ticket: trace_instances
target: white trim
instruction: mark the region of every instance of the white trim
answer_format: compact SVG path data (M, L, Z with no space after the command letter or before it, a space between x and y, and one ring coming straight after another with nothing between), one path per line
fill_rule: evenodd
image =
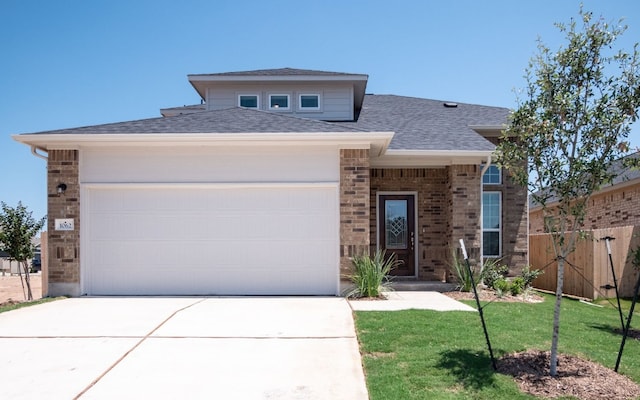
M418 191L377 191L376 196L376 250L380 250L380 214L381 210L380 203L380 196L391 195L414 195L414 269L414 275L409 277L418 278L419 262L418 263L419 247L420 240L419 242L418 215Z
M120 134L32 134L12 135L13 139L24 144L36 146L44 151L59 149L77 150L90 147L132 147L141 146L145 147L154 146L160 147L193 146L267 146L334 145L340 148L370 148L372 157L378 156L386 151L395 132L357 132L327 132L315 133L307 132L293 133L289 132L257 133L224 133L214 134L208 133Z
M268 93L267 98L268 103L267 104L267 108L272 111L289 111L292 109L291 100L291 94L289 93L283 93L275 92L273 93ZM276 96L286 96L287 100L287 107L272 106L271 99Z
M499 232L499 248L498 255L484 255L484 247L481 248L481 253L483 258L497 258L502 257L503 253L503 248L502 244L503 238L503 219L502 210L503 206L502 191L482 191L481 208L481 216L482 220L481 227L481 235L483 236L485 231L488 232ZM498 214L499 216L499 228L497 229L493 228L485 229L484 224L484 194L498 194L499 202L498 206L499 206ZM482 237L481 241L483 246L484 246L484 240Z
M299 93L298 96L298 100L297 109L300 111L321 111L322 109L322 97L320 93L315 92L311 93L312 92L308 93L304 92L306 93ZM313 96L317 97L317 103L318 103L317 107L303 107L302 104L302 97L305 96Z
M428 167L437 166L460 165L480 165L485 162L487 158L493 154L493 151L474 151L452 150L403 150L389 149L382 156L371 159L371 166L375 168Z
M260 108L260 94L254 93L238 93L237 96L237 106L239 107L251 109L255 109L259 110ZM256 99L256 107L246 107L241 105L241 97L255 97Z

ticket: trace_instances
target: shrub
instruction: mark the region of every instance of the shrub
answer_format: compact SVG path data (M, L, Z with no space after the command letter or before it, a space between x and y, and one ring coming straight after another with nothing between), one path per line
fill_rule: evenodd
M456 251L455 247L452 251L452 261L450 265L451 270L453 271L456 277L458 285L458 289L462 292L470 292L472 289L472 276L474 282L477 282L478 274L472 266L471 271L473 276L469 274L469 270L465 260L458 257L457 249Z
M507 279L503 277L494 282L494 288L496 291L499 297L510 291L511 284Z
M488 259L485 263L484 268L481 274L481 278L485 285L490 288L495 288L494 286L495 282L502 278L505 278L508 272L508 266L500 264L501 259Z
M520 294L524 291L526 287L524 278L520 277L515 277L517 278L514 278L510 285L509 289L512 295L516 296Z
M386 257L386 252L378 250L372 259L369 255L354 256L352 261L354 266L355 272L350 277L351 282L356 286L347 293L347 297L380 297L382 292L389 289L390 281L389 273L401 262L397 260L396 254Z
M536 278L544 273L544 271L540 270L530 270L530 266L527 266L523 268L521 276L524 282L524 286L522 286L526 289L530 287L532 283Z

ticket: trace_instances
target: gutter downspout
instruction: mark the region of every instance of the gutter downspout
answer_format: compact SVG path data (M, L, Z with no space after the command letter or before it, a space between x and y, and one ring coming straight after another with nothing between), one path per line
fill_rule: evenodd
M481 173L480 190L480 195L481 193L480 200L481 204L480 217L480 222L479 226L481 227L480 244L480 273L482 274L484 268L483 253L483 237L482 233L483 219L483 209L482 205L483 199L483 188L484 190L482 178L484 174L488 169L491 165L492 159L492 155L488 155L486 163L482 169ZM483 280L479 281L484 284Z
M44 155L40 154L37 152L38 148L34 145L32 145L31 148L31 153L35 156L45 160L48 160L48 157Z

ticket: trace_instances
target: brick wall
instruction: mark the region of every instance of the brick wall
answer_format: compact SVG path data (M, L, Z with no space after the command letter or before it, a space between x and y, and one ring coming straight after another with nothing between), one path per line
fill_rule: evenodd
M587 213L585 218L584 229L601 229L613 227L630 226L640 225L640 182L635 183L625 182L624 186L614 189L608 189L602 193L594 194L588 203ZM535 209L530 214L530 224L529 229L530 233L544 233L544 223L541 209Z
M50 150L48 154L47 189L48 197L48 217L47 221L48 239L48 296L54 296L65 295L80 296L80 265L79 258L80 214L80 192L78 170L78 150ZM54 226L55 220L61 218L73 218L75 230L71 231L56 231ZM57 195L57 186L61 183L67 184L67 188L65 194Z
M447 168L448 180L447 201L450 214L449 223L446 234L449 248L459 248L459 239L463 239L472 265L477 264L481 253L480 245L481 241L480 219L481 213L481 167L474 165L453 165Z
M502 256L501 263L508 266L510 275L518 275L524 267L528 265L528 195L527 188L521 186L514 183L507 171L502 170L502 183L498 185L484 185L484 191L497 191L502 193Z
M365 254L369 252L369 214L370 206L369 201L370 187L369 149L341 149L340 154L340 265L341 275L347 274L352 270L351 259L354 255Z

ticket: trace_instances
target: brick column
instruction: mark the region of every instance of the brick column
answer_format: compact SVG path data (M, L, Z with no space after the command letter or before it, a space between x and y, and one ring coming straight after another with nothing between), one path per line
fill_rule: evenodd
M340 154L340 267L341 275L350 273L352 269L350 257L360 254L368 254L370 239L369 217L370 209L370 184L369 149L341 149Z
M480 245L481 231L480 219L481 213L481 171L479 166L473 165L453 165L448 167L449 173L449 189L448 193L449 199L449 248L459 248L459 239L463 239L472 265L477 264L481 253Z
M48 154L47 189L48 197L48 218L47 222L48 238L48 295L53 297L62 295L75 296L81 295L80 284L80 265L79 254L80 232L80 199L78 150L50 150ZM55 219L74 219L74 231L56 231L54 225ZM57 186L63 182L67 187L64 194L57 195Z

